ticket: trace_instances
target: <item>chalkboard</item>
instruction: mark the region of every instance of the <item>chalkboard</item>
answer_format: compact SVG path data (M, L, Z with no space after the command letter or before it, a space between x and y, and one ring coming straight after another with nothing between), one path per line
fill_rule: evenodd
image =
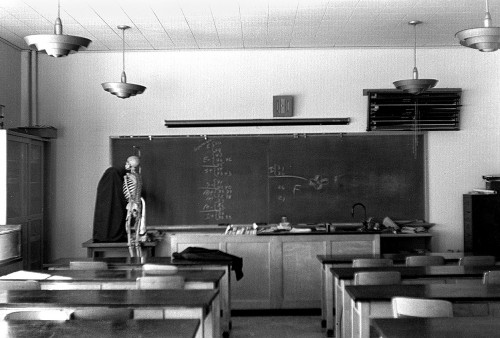
M394 219L425 219L425 178L424 135L405 134L381 135L369 133L302 135L241 135L200 137L196 136L111 137L111 160L113 166L122 166L130 155L140 152L147 225L195 225L265 223L277 223L284 214L293 223L356 222L363 218L362 209L356 209L356 219L351 218L351 208L354 203L361 202L367 207L367 216L381 218L388 216Z

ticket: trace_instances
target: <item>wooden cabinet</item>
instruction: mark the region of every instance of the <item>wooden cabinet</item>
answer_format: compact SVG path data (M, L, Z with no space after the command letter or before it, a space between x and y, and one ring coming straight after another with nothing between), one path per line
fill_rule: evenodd
M464 252L471 253L475 255L493 255L500 259L500 196L497 194L463 194L463 201L464 229Z
M44 193L44 163L45 141L38 137L11 132L7 132L7 139L7 224L22 224L22 253L24 269L42 269L43 259Z
M210 249L217 249L243 258L243 268L244 276L239 282L232 278L231 291L231 309L290 309L321 308L322 278L322 266L316 255L376 254L380 253L380 234L328 235L273 235L265 236L243 235L224 235L212 233L184 232L166 234L165 252L161 252L157 246L157 255L171 256L173 252L180 252L191 246L202 247Z

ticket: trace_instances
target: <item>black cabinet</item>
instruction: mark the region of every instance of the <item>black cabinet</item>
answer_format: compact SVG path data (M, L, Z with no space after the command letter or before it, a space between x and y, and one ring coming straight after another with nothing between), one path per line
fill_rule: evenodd
M494 255L498 260L500 257L500 196L495 194L490 195L472 194L464 194L463 199L464 225L464 251L472 253L475 255Z

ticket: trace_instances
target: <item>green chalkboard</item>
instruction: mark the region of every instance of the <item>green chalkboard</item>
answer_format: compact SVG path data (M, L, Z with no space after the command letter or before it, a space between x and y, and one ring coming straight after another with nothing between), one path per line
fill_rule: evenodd
M369 133L302 135L240 135L199 137L195 136L111 137L112 166L123 166L127 157L140 151L143 182L143 195L146 201L146 219L148 225L205 225L227 223L239 224L250 223L277 223L283 214L293 223L352 222L351 207L354 203L361 202L367 207L368 216L381 217L389 216L395 219L425 219L425 180L424 135L404 134L382 135ZM363 217L360 213L355 222Z

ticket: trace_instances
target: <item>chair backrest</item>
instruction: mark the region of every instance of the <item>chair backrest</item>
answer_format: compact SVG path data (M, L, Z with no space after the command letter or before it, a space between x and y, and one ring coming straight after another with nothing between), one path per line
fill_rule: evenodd
M72 318L76 320L124 320L133 319L133 310L128 308L112 308L98 307L96 308L88 308L76 309L74 310Z
M384 285L401 284L401 275L399 271L371 271L369 272L358 272L354 274L354 285Z
M495 271L488 271L484 273L483 278L483 284L500 284L500 271Z
M35 310L19 311L15 311L8 313L4 316L4 320L67 320L71 319L72 314L63 310L51 309L46 309L42 310Z
M69 268L73 270L104 270L108 269L108 265L106 262L96 261L70 261L70 263Z
M0 280L0 290L39 290L41 289L41 285L38 281L30 280L24 281L4 280Z
M410 256L406 257L406 266L428 266L443 265L445 264L445 260L443 256Z
M392 297L392 309L394 318L413 317L424 317L428 318L435 317L453 317L453 310L452 303L448 301L433 299L428 299L405 297Z
M464 266L474 266L472 265L478 266L495 265L496 261L496 260L494 256L465 256L459 259L459 265Z
M175 265L171 265L153 264L147 263L142 265L142 270L147 274L163 274L161 275L170 274L174 274L178 272L178 267L174 266Z
M359 259L354 259L352 265L354 267L378 267L393 266L393 260L391 259L379 258L357 258Z
M150 276L138 277L136 281L136 285L137 289L145 290L146 289L180 289L184 288L184 277L176 275L170 276Z

